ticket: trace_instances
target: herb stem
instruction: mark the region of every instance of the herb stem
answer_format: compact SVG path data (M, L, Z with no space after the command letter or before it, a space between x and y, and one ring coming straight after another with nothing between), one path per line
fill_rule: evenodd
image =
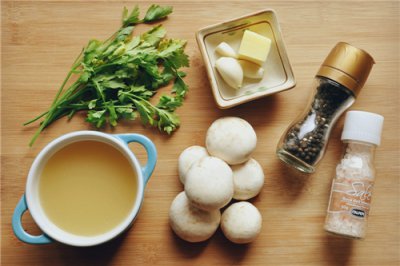
M60 87L56 95L56 96L53 101L52 105L54 105L57 101L63 90L66 84L76 69L80 66L80 62L79 59L81 56L83 52L83 48L79 54L76 59L75 59L70 71L68 73L66 77Z
M47 111L43 113L35 118L28 121L22 124L25 126L30 124L38 120L42 117L46 115L49 111Z
M77 81L73 83L61 97L60 99L54 100L52 105L51 106L44 119L41 123L40 126L37 131L36 131L29 144L29 146L32 146L41 132L43 131L43 129L53 121L55 121L54 117L54 113L56 109L59 105L57 103L58 100L61 101L69 96L71 92L72 92L81 84ZM60 96L61 91L59 90L56 97L59 98ZM62 89L65 85L66 81L65 81L61 88L59 89ZM71 71L68 73L72 73Z

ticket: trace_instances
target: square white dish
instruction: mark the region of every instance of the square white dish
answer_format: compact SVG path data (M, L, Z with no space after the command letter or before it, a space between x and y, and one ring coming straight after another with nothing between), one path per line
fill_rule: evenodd
M268 9L217 24L200 29L196 34L196 38L206 67L208 77L210 81L214 97L219 108L224 109L228 108L256 99L293 88L296 84L292 69L285 48L276 14L273 10ZM226 84L215 68L215 62L220 56L215 53L215 48L222 42L226 42L236 51L238 51L243 34L245 30L250 30L271 39L271 49L267 59L262 66L265 69L263 78L259 80L245 78L243 82L243 86L237 90L232 88Z

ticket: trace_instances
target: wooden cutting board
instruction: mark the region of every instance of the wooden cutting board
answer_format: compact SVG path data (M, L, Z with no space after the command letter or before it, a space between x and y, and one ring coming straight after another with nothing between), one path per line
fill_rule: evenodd
M2 95L1 124L1 265L260 265L399 265L399 51L399 1L293 1L285 3L278 1L159 1L174 7L174 12L164 23L169 37L188 39L187 50L191 63L186 80L190 87L190 92L183 107L178 110L183 125L172 137L143 127L137 122L120 124L115 130L105 129L105 132L122 133L135 132L144 134L153 140L159 151L159 160L156 169L147 187L141 212L134 226L123 236L107 244L91 248L75 248L56 243L44 246L27 245L17 240L11 229L11 216L16 205L24 191L27 173L34 158L49 141L67 132L92 128L83 122L83 115L77 115L72 121L60 120L44 131L32 149L27 145L37 126L23 127L22 123L34 117L48 108L71 63L82 47L92 38L105 39L119 27L122 6L132 7L136 2L68 1L2 1ZM377 61L367 82L352 109L377 112L385 117L382 145L377 149L376 158L377 176L366 241L355 241L328 236L322 229L334 169L342 153L340 137L343 121L342 117L333 132L326 155L315 174L303 176L286 167L275 157L275 147L282 133L303 107L311 91L311 84L318 67L330 50L339 41L345 41L370 52ZM243 117L255 127L259 142L253 157L264 167L266 177L265 185L260 195L251 201L260 209L263 216L263 227L260 237L251 245L235 245L226 240L220 230L208 241L198 244L189 244L177 238L171 231L168 224L168 212L171 201L183 189L177 177L177 158L183 149L194 144L203 145L206 129L216 118L229 115ZM199 28L266 8L274 8L280 20L283 35L297 82L294 89L224 111L216 108L194 35ZM23 220L26 230L33 234L41 233L27 213ZM145 160L143 148L132 145L141 160ZM141 1L142 13L152 1ZM141 26L138 31L147 29Z

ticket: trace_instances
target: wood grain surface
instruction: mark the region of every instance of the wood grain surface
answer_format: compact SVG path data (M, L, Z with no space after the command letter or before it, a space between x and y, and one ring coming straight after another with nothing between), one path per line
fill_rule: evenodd
M11 229L12 213L25 188L26 177L33 159L48 142L67 132L92 128L83 122L83 115L78 115L68 122L63 118L44 131L32 149L27 146L37 126L23 127L21 124L47 109L75 57L90 38L105 39L119 27L122 6L133 7L137 2L143 11L152 1L129 2L125 1L2 1L1 19L2 27L1 155L1 265L184 265L400 265L399 227L399 1L391 1L158 1L174 7L174 13L164 23L169 37L188 39L187 50L191 63L186 80L191 89L183 107L178 110L182 123L181 128L170 137L144 127L138 122L122 123L115 130L107 129L102 131L117 133L135 132L144 134L153 140L158 149L159 157L156 169L147 187L141 212L133 227L121 237L107 244L91 248L75 248L56 243L43 246L27 245L17 240ZM385 117L382 145L377 149L376 158L377 175L366 241L354 241L330 236L322 230L334 169L342 153L340 137L343 121L343 116L333 131L327 152L317 171L311 175L301 175L283 165L275 156L275 147L282 133L303 107L310 93L313 78L320 64L337 41L345 41L368 51L375 58L376 63L366 84L351 109L377 112ZM238 116L247 120L254 126L259 140L254 156L265 170L266 182L260 195L251 201L262 211L263 227L260 237L250 245L234 245L224 238L220 230L207 242L196 244L189 244L179 239L172 233L168 224L168 212L171 201L183 189L177 177L177 158L183 149L194 144L203 145L206 130L215 119L229 115ZM273 8L277 12L289 56L298 85L292 90L226 110L217 109L195 39L195 31L202 27L266 8ZM41 233L27 213L23 220L26 230L33 234ZM144 151L139 146L131 145L141 160L145 160ZM141 25L137 30L142 31L147 28Z

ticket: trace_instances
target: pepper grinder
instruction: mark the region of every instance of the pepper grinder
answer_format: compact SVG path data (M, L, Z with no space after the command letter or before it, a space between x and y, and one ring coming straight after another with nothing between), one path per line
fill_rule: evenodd
M373 57L366 52L347 43L339 42L331 51L322 64L316 75L313 86L314 88L309 101L305 109L301 114L287 129L279 141L277 148L277 156L284 162L302 172L311 173L315 171L315 167L323 157L331 131L340 115L354 103L356 97L366 81L374 63Z

